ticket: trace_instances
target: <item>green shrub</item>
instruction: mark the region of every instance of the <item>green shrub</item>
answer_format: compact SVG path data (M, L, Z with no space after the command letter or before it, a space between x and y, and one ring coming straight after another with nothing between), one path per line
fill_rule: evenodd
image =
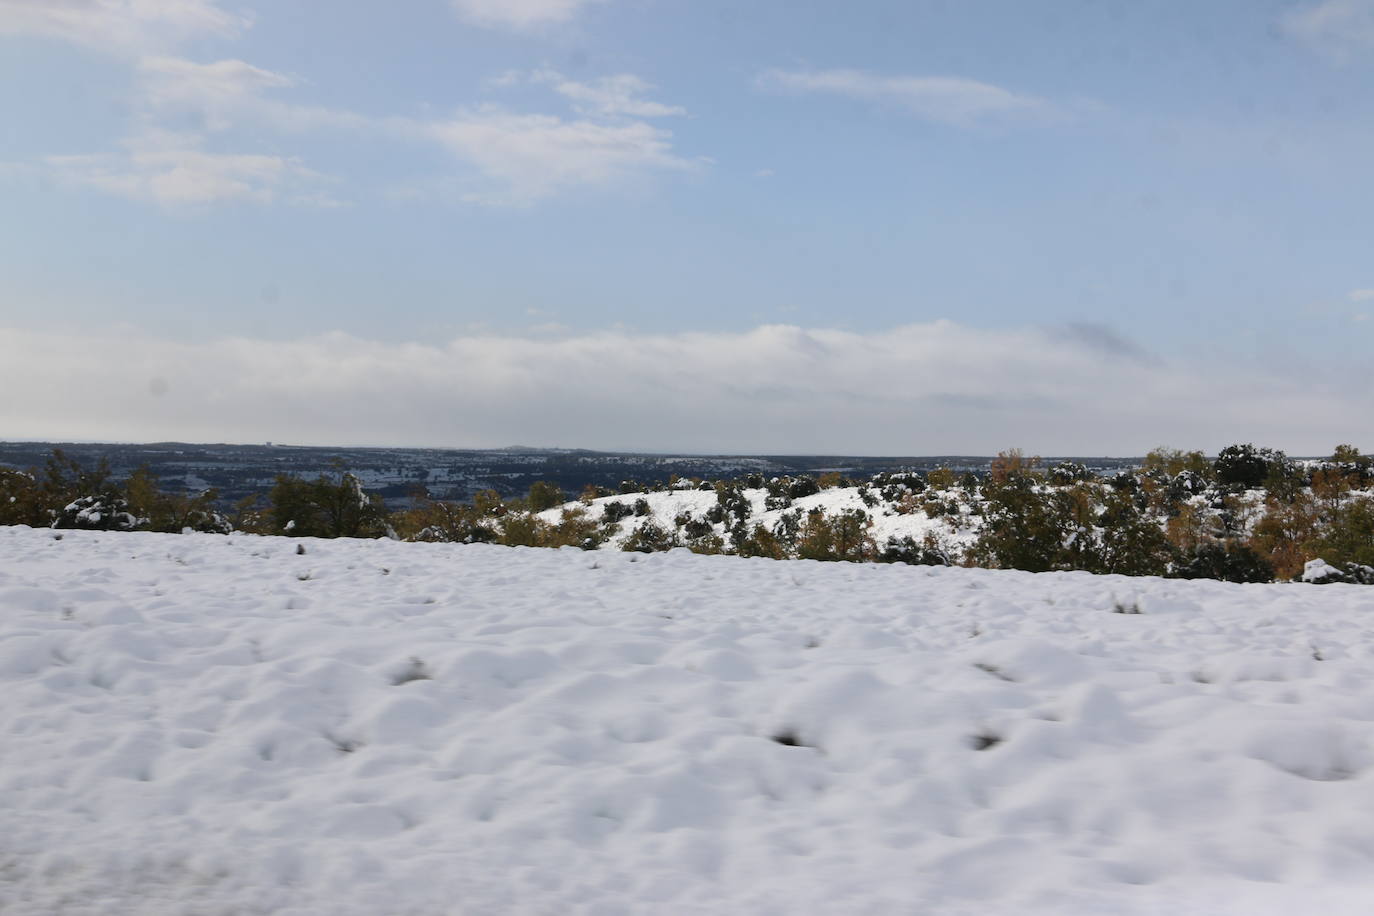
M531 485L528 498L528 505L531 512L542 512L562 505L567 501L563 490L555 484L547 481L537 481Z
M386 515L379 499L364 493L360 479L346 471L336 480L322 474L316 480L310 481L289 475L279 475L269 494L271 533L305 537L335 538L340 537L367 538L384 536L387 532Z
M665 551L678 545L675 533L668 531L656 523L650 521L643 523L632 531L622 544L622 550L629 552L651 553Z
M868 533L871 523L863 510L847 509L828 517L819 509L809 512L797 535L797 558L836 561L861 561L871 558L877 551Z

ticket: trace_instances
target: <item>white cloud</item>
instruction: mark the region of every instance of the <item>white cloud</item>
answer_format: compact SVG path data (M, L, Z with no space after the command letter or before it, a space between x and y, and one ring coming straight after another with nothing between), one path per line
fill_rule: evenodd
M225 60L204 64L173 57L146 57L139 61L138 67L146 82L148 99L155 104L202 104L209 100L235 101L258 94L265 89L291 86L295 83L290 77L257 67L240 60Z
M578 112L592 116L613 117L621 116L651 118L684 115L686 110L679 106L672 106L642 98L644 94L656 87L634 74L620 74L599 78L589 82L579 82L568 79L555 71L541 70L532 74L532 80L550 85L554 91L570 101Z
M602 0L451 0L453 7L463 19L485 26L521 29L569 21L584 7Z
M580 83L549 70L506 73L491 85L530 83L545 86L568 102L577 116L513 112L495 107L466 109L442 118L368 116L344 109L305 105L276 97L278 92L297 87L295 78L236 59L199 62L163 53L137 56L132 132L121 151L47 157L45 167L68 185L82 186L171 206L241 200L264 202L285 199L333 207L340 203L317 189L301 189L302 182L321 178L295 157L203 148L205 135L226 135L246 127L265 128L280 134L340 129L391 142L437 144L460 162L467 173L421 183L436 186L468 183L460 195L471 202L524 205L577 187L605 187L656 171L692 169L700 165L673 152L671 133L642 119L684 114L683 109L644 97L654 86L633 74L617 74ZM127 0L121 5L101 0L56 0L50 7L31 0L0 0L0 14L17 10L23 13L7 24L13 31L63 28L73 36L83 11L110 28L126 20L176 26L182 30L231 30L238 23L207 0ZM521 21L560 16L577 5L527 2L490 4Z
M143 56L137 62L138 87L131 135L120 142L118 151L91 154L48 156L44 166L58 181L174 208L240 201L263 203L282 201L317 207L346 206L320 185L327 179L292 156L205 148L207 136L222 134L248 123L295 131L331 126L364 127L368 120L348 112L294 105L265 97L264 92L295 86L294 79L235 59L202 64L172 56ZM185 115L196 117L195 130L186 127Z
M618 74L582 82L568 79L556 71L543 69L531 72L507 71L486 84L492 88L507 88L522 84L545 85L568 101L578 117L514 112L496 105L462 110L447 118L429 121L395 118L387 122L393 131L437 141L454 156L476 170L483 185L467 190L461 195L471 202L524 205L578 187L605 187L656 171L696 169L704 160L689 160L673 152L671 132L643 120L685 114L685 109L643 98L654 86L634 74Z
M205 131L215 132L250 123L284 132L341 129L402 141L436 143L477 173L476 183L462 193L468 201L498 204L526 204L580 186L604 187L655 170L693 168L695 164L672 153L671 133L634 118L679 114L683 110L641 98L653 86L627 73L579 84L547 69L528 74L508 73L497 81L503 86L523 82L546 85L574 104L584 117L515 113L496 107L466 110L442 119L370 118L344 110L300 105L270 97L271 92L295 86L293 78L234 59L204 64L173 57L151 57L140 60L141 109L146 120L155 124L168 115L194 114Z
M8 435L42 438L495 446L516 441L569 446L761 453L988 454L1013 445L1040 453L1139 454L1161 442L1213 451L1233 441L1259 441L1299 454L1324 453L1349 437L1351 417L1367 416L1374 402L1368 383L1327 387L1303 376L1123 358L1110 335L1032 329L976 330L946 321L863 334L772 325L741 333L642 334L606 332L561 336L472 335L436 345L369 342L338 333L291 341L233 339L195 345L123 334L74 336L0 329L0 390L24 390L5 418ZM149 396L149 382L156 377L169 383L165 396Z
M234 36L251 24L251 17L222 10L215 0L0 0L0 34L33 35L70 41L103 50L122 52L169 46L191 38L206 35Z
M59 182L90 187L133 199L150 201L168 207L185 207L240 200L267 203L284 196L322 205L331 198L310 186L324 177L302 165L297 159L272 155L210 152L202 148L203 140L197 135L152 131L124 142L125 149L117 153L50 157L45 162Z
M358 129L373 126L369 119L349 111L285 102L267 96L268 91L295 87L296 80L287 75L257 67L241 60L227 59L203 64L180 58L163 56L142 58L138 63L139 95L137 102L145 116L155 119L166 115L189 114L200 116L205 130L224 131L247 122L267 125L286 133L328 128Z
M1291 35L1338 60L1345 60L1363 51L1374 49L1374 0L1326 0L1288 14L1282 21L1283 27Z
M1055 113L1055 108L1043 99L1016 93L998 86L965 78L933 76L885 76L854 69L833 69L816 71L793 71L771 70L760 75L758 82L761 87L811 93L826 93L873 102L895 104L920 117L935 121L962 126L1011 117L1046 117Z
M153 109L196 113L202 115L211 129L222 130L232 126L232 116L247 106L258 104L263 90L293 86L293 80L287 76L259 68L240 60L223 60L207 64L201 64L175 57L150 57L140 60L138 66L143 104Z
M1374 288L1369 289L1359 289L1353 290L1348 293L1349 300L1353 302L1357 302L1374 301Z
M497 108L484 108L462 112L447 120L409 125L411 132L430 137L459 158L475 167L492 187L471 192L468 199L491 203L527 204L574 187L585 186L604 187L633 176L657 170L689 170L696 164L673 153L670 132L641 121L602 123L585 119L569 120L554 115L513 113Z
M270 97L268 93L295 86L293 78L234 59L203 64L175 57L144 57L138 64L140 93L136 105L140 127L124 153L50 157L48 163L65 181L169 205L248 199L265 202L281 198L280 190L305 178L320 178L292 157L204 152L199 134L167 129L177 116L194 115L200 132L216 135L249 125L290 133L325 129L346 130L398 142L437 144L472 172L462 198L476 203L525 205L579 187L606 187L654 172L691 170L701 164L674 153L671 132L635 118L678 113L682 110L640 98L650 84L626 74L586 83L569 82L545 70L524 79L549 86L587 113L580 117L519 113L493 106L463 110L444 118L368 117L346 110L300 105ZM296 193L291 200L321 199L318 193Z

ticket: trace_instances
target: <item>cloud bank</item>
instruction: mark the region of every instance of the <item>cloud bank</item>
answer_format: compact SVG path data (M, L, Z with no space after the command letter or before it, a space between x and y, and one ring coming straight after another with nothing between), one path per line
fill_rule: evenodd
M884 454L992 453L1014 445L1045 454L1139 454L1158 444L1213 450L1235 441L1258 441L1296 454L1323 453L1355 434L1354 421L1374 408L1369 384L1331 392L1301 380L1207 366L1182 367L1137 353L1103 328L979 330L942 320L870 334L772 325L738 333L637 334L607 331L556 338L474 334L444 343L382 343L334 333L290 341L231 339L195 344L136 336L72 336L0 328L0 405L0 428L13 437L59 439L493 447L517 442L574 447L690 452Z

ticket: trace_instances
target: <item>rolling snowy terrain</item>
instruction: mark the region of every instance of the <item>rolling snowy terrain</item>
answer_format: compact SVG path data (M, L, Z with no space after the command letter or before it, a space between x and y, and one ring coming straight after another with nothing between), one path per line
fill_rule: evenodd
M0 912L7 914L634 914L1369 913L1374 908L1374 587L1271 585L699 556L364 541L36 530L0 527Z

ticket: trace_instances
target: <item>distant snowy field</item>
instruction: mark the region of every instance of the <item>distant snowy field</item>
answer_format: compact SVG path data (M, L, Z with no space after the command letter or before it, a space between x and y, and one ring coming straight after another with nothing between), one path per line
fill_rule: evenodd
M1374 904L1374 587L1265 585L936 568L426 544L195 535L115 534L0 528L0 913L29 914L722 914L1367 914Z

